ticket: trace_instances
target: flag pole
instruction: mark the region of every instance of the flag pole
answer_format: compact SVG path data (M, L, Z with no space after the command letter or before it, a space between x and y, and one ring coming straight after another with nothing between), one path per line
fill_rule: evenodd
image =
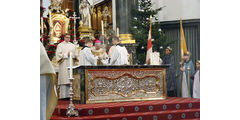
M149 29L149 33L147 46L147 53L146 60L146 64L150 64L150 58L151 56L149 51L148 50L153 48L152 47L151 41L150 42L148 41L152 39L151 38L151 29L152 19L152 15L150 15L150 20L149 18L150 21L150 25L149 23L150 28ZM149 47L150 47L150 48L149 49Z

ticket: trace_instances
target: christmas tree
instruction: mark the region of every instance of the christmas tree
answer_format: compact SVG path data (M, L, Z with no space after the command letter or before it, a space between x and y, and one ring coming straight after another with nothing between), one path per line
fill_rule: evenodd
M133 17L131 21L131 23L132 27L130 29L132 32L134 39L135 39L138 46L136 50L137 56L137 58L140 64L145 64L147 48L147 44L149 28L150 20L149 21L150 17L151 14L153 18L156 21L158 20L157 15L158 12L162 10L163 7L158 8L156 9L152 9L152 4L151 0L138 0L138 7L137 9L133 9L132 12ZM153 51L157 51L160 52L162 58L164 54L164 48L165 48L174 42L172 41L168 41L166 36L164 34L160 27L160 22L154 22L152 24L152 37Z

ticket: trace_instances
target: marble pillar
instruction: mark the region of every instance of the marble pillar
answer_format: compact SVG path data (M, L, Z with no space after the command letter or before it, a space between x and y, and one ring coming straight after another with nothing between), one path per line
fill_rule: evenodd
M131 23L132 16L131 13L132 9L137 9L137 0L116 0L116 15L117 27L119 27L119 30L121 42L126 47L128 51L131 56L130 57L130 64L135 65L136 63L136 47L138 46L135 42L130 31Z
M77 16L75 17L80 17L79 12L79 6L80 0L74 0L73 5L74 3L73 7L74 5L74 11L75 11ZM76 28L75 29L77 30L79 26L79 21L81 20L77 19L76 20L76 27L75 25ZM80 33L76 32L76 36L79 36L79 34Z
M131 12L131 10L136 8L136 1L138 0L116 0L116 13L117 13L116 15L117 27L119 27L120 38L121 38L123 44L134 44L135 42L135 40L133 40L132 35L130 32L130 28L131 26L130 22L132 17Z

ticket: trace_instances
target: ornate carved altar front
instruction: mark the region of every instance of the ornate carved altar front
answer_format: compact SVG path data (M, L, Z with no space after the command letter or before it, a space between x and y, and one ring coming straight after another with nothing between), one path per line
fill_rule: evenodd
M81 66L74 69L74 76L73 89L74 95L73 99L76 101L81 101L82 104L94 103L113 102L128 101L132 101L153 100L166 99L167 95L166 90L166 82L165 78L166 74L166 68L169 65L145 66L138 66L134 65L132 66Z

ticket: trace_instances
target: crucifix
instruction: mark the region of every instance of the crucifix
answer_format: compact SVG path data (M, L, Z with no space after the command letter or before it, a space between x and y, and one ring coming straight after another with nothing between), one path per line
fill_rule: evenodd
M76 38L76 19L80 19L80 17L75 17L77 16L75 12L74 11L73 17L69 17L74 19L74 38L73 42L76 46L77 43Z
M52 39L52 27L53 29L52 24L51 11L51 10L50 8L48 12L49 14L49 27L50 27L49 31L50 29L49 33L50 37L50 42ZM50 44L53 44L51 41Z

